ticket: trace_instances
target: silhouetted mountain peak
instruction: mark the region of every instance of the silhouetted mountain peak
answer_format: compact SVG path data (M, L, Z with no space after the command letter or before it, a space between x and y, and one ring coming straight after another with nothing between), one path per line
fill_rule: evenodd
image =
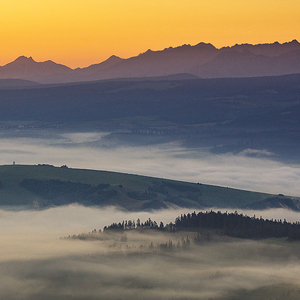
M149 49L145 52L141 53L136 57L144 56L148 56L153 54L154 53L156 52L150 49ZM157 52L161 52L163 51L159 51Z
M85 68L82 69L86 69L92 67L103 65L107 66L114 65L114 64L122 61L125 60L115 55L110 56L108 59L107 59L100 63L90 65L89 67Z
M19 56L15 61L29 60L33 60L31 56L29 57L27 57L23 55Z
M207 43L201 42L196 45L194 47L198 49L209 50L216 50L216 47L214 46L210 43Z
M124 59L121 58L115 55L110 56L107 60L106 60L100 63L101 64L97 64L94 66L98 65L101 65L103 67L109 67L114 65L124 60Z
M107 61L110 60L114 59L114 60L118 59L116 60L121 60L123 59L115 55L111 55L107 60Z
M31 56L29 57L23 56L19 56L17 59L12 62L13 63L23 63L21 64L28 63L36 63Z
M90 75L97 72L100 72L117 64L124 60L124 59L121 58L115 55L113 55L109 57L109 58L102 62L101 63L93 64L87 67L83 68L77 68L74 70L78 73L80 73L86 75Z
M45 83L91 81L115 78L162 77L176 74L189 73L204 78L231 77L245 77L279 75L296 73L300 73L300 43L295 39L285 43L278 42L261 44L235 44L234 46L218 48L209 43L201 42L195 45L185 44L175 47L169 47L162 50L148 50L136 56L125 59L113 55L101 63L94 64L84 68L78 68L73 70L63 65L54 62L50 60L42 62L35 62L32 57L20 56L14 61L0 68L0 78L18 78Z
M220 49L221 51L234 50L241 52L245 49L246 49L253 53L254 54L259 55L263 55L273 57L278 56L282 54L287 53L294 50L300 49L300 45L297 40L294 40L289 42L283 43L282 44L277 41L273 43L255 44L250 44L246 43L242 44L235 44L234 46L230 47L224 47Z

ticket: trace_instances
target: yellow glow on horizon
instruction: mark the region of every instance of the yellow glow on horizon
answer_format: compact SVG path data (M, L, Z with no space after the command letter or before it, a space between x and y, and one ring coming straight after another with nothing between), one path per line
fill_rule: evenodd
M257 43L286 42L296 38L300 42L300 0L254 0L250 1L240 0L140 0L29 0L0 0L1 5L0 16L0 34L1 50L0 65L4 65L21 55L31 56L37 61L52 60L72 67L85 66L103 61L113 54L124 58L137 55L149 49L158 50L171 46L175 47L186 43L194 45L200 42L211 42L215 47L229 46L239 43Z

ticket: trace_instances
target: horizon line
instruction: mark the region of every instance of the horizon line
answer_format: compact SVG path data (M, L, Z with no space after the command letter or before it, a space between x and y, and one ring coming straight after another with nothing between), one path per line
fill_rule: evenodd
M61 63L58 63L53 60L49 59L42 61L38 61L34 60L32 56L20 55L15 59L1 66L0 67L0 68L12 63L21 58L25 58L29 60L29 59L37 63L53 62L53 63L64 66L72 70L80 69L84 69L93 65L96 65L104 62L108 60L113 57L119 58L123 60L126 60L132 58L137 57L150 51L155 52L160 52L164 51L168 49L176 49L185 46L195 47L202 44L203 45L209 45L213 47L218 50L220 50L228 48L232 48L236 46L251 45L251 46L270 45L278 44L281 45L293 43L297 43L300 44L297 39L292 39L292 40L285 42L281 43L277 41L275 41L271 43L259 43L255 44L247 43L237 43L231 46L227 45L228 46L223 46L219 48L215 47L212 43L206 42L200 42L196 44L193 45L189 44L184 44L177 46L173 46L165 47L164 49L156 50L151 50L150 48L143 52L140 52L139 54L125 58L123 58L117 55L113 54L111 55L106 59L100 62L93 63L85 67L77 67L73 68Z

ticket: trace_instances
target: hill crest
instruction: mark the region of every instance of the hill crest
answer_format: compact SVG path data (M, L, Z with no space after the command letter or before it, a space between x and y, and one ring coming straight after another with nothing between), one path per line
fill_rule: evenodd
M0 206L12 205L33 208L46 208L50 206L56 206L77 203L88 206L115 206L130 210L144 210L159 209L171 207L181 207L197 209L202 209L215 207L226 208L242 208L264 202L268 202L274 195L202 184L198 183L193 183L136 175L105 171L73 169L66 166L58 167L44 165L10 165L0 166ZM296 200L291 201L288 197L285 204L291 202L294 206ZM280 198L283 202L285 198L282 194Z

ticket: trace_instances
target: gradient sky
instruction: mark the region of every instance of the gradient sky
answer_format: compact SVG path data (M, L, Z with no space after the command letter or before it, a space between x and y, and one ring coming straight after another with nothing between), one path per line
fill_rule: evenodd
M194 45L200 42L209 42L217 47L230 46L239 43L271 43L275 41L286 42L295 39L300 40L300 0L166 0L9 0L0 0L0 37L1 53L0 62L1 66L15 59L20 55L31 56L37 61L44 61L49 59L69 66L73 68L86 66L103 61L113 54L125 58L136 55L149 49L160 50L170 46L175 47L184 44Z

